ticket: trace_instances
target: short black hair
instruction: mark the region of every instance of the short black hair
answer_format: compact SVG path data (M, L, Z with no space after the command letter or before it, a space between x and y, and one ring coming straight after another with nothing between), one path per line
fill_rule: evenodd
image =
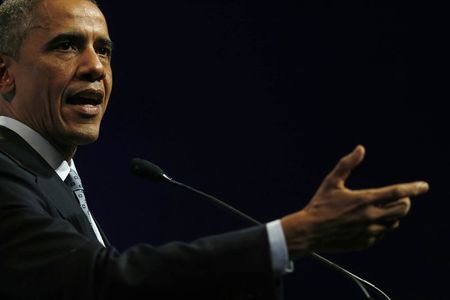
M42 0L4 0L0 5L0 53L15 57L17 57L22 43L28 32L29 27L35 14L35 8ZM96 1L92 0L86 0L93 3L97 5Z

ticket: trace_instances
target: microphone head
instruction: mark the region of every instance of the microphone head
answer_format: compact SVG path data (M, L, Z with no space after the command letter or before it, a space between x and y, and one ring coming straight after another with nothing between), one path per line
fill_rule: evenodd
M153 181L170 181L170 177L168 177L160 167L146 160L138 158L134 158L131 162L131 172L135 175L149 179Z

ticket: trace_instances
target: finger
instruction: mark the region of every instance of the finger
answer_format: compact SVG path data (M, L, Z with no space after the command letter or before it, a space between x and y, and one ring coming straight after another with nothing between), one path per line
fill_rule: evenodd
M386 228L390 228L394 229L399 225L395 223L397 223L399 218L404 217L409 212L410 206L410 202L409 198L403 198L405 199L398 200L395 204L388 207L381 207L377 205L371 205L367 208L365 216L367 224L378 224Z
M371 247L377 242L378 238L374 236L371 236L364 238L359 241L359 246L357 250L363 250Z
M369 226L367 230L368 235L371 236L377 237L383 234L386 231L387 227L381 224L373 224Z
M409 197L405 197L394 201L391 201L385 204L379 205L376 206L386 209L389 209L394 208L399 205L404 207L408 213L411 207L411 201Z
M400 221L397 219L399 218L391 217L382 217L377 220L376 223L381 225L385 227L386 229L390 231L398 228L400 224ZM378 207L376 208L380 211L379 213L380 215L383 214L382 209L379 209Z
M352 170L361 163L364 157L365 153L365 148L359 144L352 152L345 156L341 158L332 171L328 174L327 179L328 183L334 186L343 186L346 180L350 175Z
M417 196L427 192L429 189L429 184L423 181L418 181L416 182L406 183L393 185L379 188L370 189L355 191L361 198L366 199L369 203L373 202L377 202L382 205L385 205L393 200L415 196Z
M401 217L403 217L407 215L410 209L411 205L410 199L408 198L403 198L393 202L388 206L385 206L381 208L383 212L383 216L382 219L386 221L389 220L397 219Z
M398 228L400 224L400 221L398 220L394 220L396 221L392 221L383 223L386 227L387 229L391 231Z
M401 222L397 219L391 219L388 221L384 220L372 225L368 228L368 233L376 237L384 236L385 233L390 232L398 228Z
M385 233L387 230L388 229L384 226L379 224L373 224L368 227L367 231L366 244L367 242L366 247L370 247L371 246L383 238Z

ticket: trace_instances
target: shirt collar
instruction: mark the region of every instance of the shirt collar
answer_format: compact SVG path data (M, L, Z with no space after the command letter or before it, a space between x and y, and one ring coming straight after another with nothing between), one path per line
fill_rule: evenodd
M44 159L55 171L60 178L64 181L67 177L69 173L71 168L76 171L75 165L72 159L68 163L62 156L47 140L34 130L21 122L11 118L4 116L0 116L0 125L9 129L13 131L26 141L37 153L41 155Z

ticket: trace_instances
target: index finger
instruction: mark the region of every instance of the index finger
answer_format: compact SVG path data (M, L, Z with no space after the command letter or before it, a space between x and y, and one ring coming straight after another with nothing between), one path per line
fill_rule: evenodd
M423 181L418 181L414 182L406 183L392 185L379 188L368 189L356 191L360 196L364 198L369 202L376 202L384 200L388 200L397 199L408 197L418 196L425 193L429 190L429 186L427 182Z

